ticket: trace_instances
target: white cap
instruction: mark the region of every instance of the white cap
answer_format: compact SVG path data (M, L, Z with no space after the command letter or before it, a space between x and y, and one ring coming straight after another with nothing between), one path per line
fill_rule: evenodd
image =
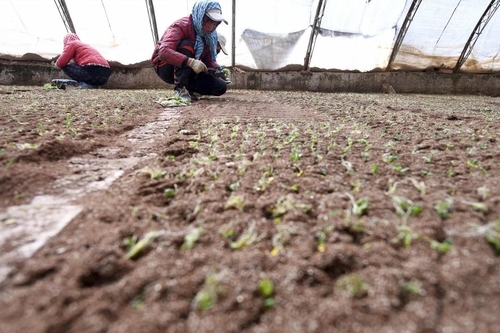
M221 48L221 50L224 54L228 55L228 53L225 47L226 43L226 39L225 36L219 33L218 34L218 42Z
M224 18L220 9L212 9L205 12L205 13L211 20L219 22L225 22L227 25L228 23Z

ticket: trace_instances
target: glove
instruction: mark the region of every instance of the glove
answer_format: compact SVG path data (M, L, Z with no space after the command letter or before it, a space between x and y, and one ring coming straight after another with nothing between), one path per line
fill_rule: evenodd
M189 58L187 63L189 67L191 67L196 74L198 74L201 72L208 72L208 69L206 65L201 61L196 59L190 58Z

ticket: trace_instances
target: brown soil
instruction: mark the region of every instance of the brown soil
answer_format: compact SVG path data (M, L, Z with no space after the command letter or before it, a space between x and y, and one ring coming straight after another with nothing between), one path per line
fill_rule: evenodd
M0 286L0 332L446 332L499 332L500 326L500 225L500 99L487 97L455 96L333 94L231 90L223 97L204 98L186 107L165 110L154 101L171 92L157 91L88 90L46 91L39 87L0 86L2 125L0 131L0 234L22 227L29 234L31 220L22 216L46 214L36 203L40 196L58 198L51 206L79 208L71 222L27 259L21 255L3 256L8 273ZM155 231L149 245L129 260L126 241L140 240ZM23 241L13 236L0 243L1 253L14 253ZM264 295L258 286L270 280L275 286ZM14 217L13 206L36 212Z

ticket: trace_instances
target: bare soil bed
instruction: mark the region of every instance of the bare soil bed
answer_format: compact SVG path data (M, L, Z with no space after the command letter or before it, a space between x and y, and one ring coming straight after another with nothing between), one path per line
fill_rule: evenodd
M500 98L465 96L354 94L229 90L226 96L203 98L189 106L164 110L156 101L172 92L163 90L45 90L40 87L0 86L1 119L0 138L0 234L24 225L29 229L30 220L8 215L13 206L28 207L39 196L65 197L64 205L81 208L72 220L29 258L9 257L10 271L0 285L0 332L472 332L500 332L500 315ZM15 252L20 240L11 237L0 244L0 253Z

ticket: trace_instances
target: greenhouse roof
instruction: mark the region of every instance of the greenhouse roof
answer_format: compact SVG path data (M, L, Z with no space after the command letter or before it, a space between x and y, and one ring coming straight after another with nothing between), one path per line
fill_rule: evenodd
M418 70L441 69L471 73L487 73L500 71L499 51L500 17L497 13L500 0L286 0L220 0L222 11L229 24L221 24L217 30L227 37L228 56L221 54L218 59L221 64L259 70L302 69L351 71ZM111 62L128 66L144 66L148 64L157 39L174 20L189 15L195 1L176 1L144 0L0 0L0 57L9 59L54 60L62 51L64 34L76 31L81 40L95 47Z

